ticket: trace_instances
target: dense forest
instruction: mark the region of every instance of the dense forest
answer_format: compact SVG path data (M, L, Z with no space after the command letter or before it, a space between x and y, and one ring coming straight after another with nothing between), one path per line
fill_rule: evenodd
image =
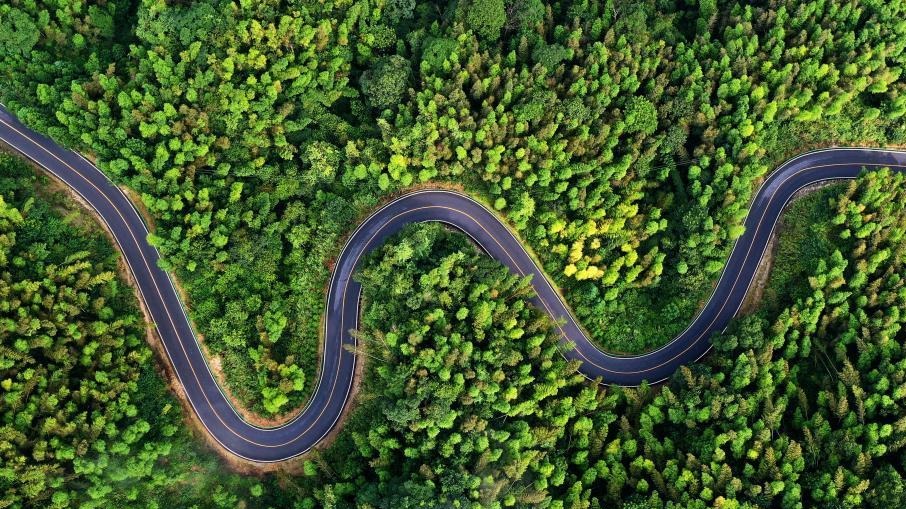
M657 388L617 389L590 383L559 355L556 336L547 318L528 304L530 286L481 253L461 235L437 226L415 225L373 254L361 274L366 307L360 339L368 365L358 406L336 444L302 462L302 474L260 480L228 474L181 428L181 411L153 368L133 296L116 275L116 257L106 238L63 199L34 194L50 182L4 156L0 181L2 204L2 378L3 393L0 502L9 507L390 507L621 507L625 509L673 507L893 507L906 496L903 447L906 441L904 348L897 339L906 309L902 262L906 244L906 187L900 174L870 173L854 183L822 190L794 205L803 214L787 217L779 253L809 253L795 264L773 271L762 311L737 321L725 335L714 339L717 352Z
M263 414L281 414L304 403L314 377L323 291L333 256L353 223L389 193L425 182L463 186L502 213L534 249L585 326L605 349L633 352L661 344L686 325L721 268L757 181L781 158L811 144L902 141L906 97L901 94L906 31L903 2L673 2L569 2L465 0L449 3L362 0L337 2L183 2L110 0L100 3L16 1L0 6L0 99L22 119L94 157L110 176L136 190L158 227L152 239L187 290L192 315L212 354L219 358L231 390L244 405Z
M187 291L190 314L238 402L266 418L303 406L315 382L324 290L334 255L357 220L395 192L425 184L461 187L501 213L534 251L590 334L608 351L640 351L660 345L688 324L722 267L757 185L777 162L808 147L832 144L903 144L906 139L906 3L899 1L576 0L334 1L11 0L0 6L0 101L27 123L93 158L111 178L135 191L156 227L151 239ZM869 174L850 186L825 189L793 206L802 220L789 219L761 307L714 340L716 352L659 387L620 390L588 382L560 357L547 321L527 303L529 288L456 235L436 227L413 228L375 254L362 274L367 307L361 336L367 368L357 408L335 446L304 461L303 476L255 480L224 473L183 428L180 409L155 371L134 299L115 273L115 256L102 235L85 233L47 197L36 196L30 172L3 158L0 174L0 284L5 285L0 336L0 505L329 507L526 506L583 508L896 507L906 498L903 403L906 369L902 345L904 186L897 174Z

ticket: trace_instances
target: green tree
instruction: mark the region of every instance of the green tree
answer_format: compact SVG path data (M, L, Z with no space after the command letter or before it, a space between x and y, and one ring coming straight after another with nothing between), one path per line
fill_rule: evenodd
M489 42L493 42L499 39L502 29L507 21L507 14L504 0L464 0L459 8L464 14L464 19L466 26L477 34L483 39Z
M389 108L399 103L407 89L410 71L409 64L407 60L397 55L394 55L377 60L371 69L363 73L361 80L362 90L372 106L378 109Z

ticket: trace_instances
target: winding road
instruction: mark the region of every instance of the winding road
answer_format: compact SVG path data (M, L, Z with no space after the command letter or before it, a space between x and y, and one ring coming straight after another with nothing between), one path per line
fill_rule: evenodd
M350 399L357 359L355 354L343 347L357 342L349 331L358 327L360 286L352 277L362 257L409 223L431 221L446 222L467 234L490 255L515 273L533 276L534 304L558 321L566 357L580 360L584 375L623 386L665 380L681 365L695 362L710 350L710 335L725 328L742 304L783 208L796 191L819 181L854 178L864 169L887 167L906 172L906 152L863 148L834 148L805 153L784 163L771 174L757 192L745 222L745 233L738 238L711 298L685 331L658 350L636 356L615 356L599 350L584 333L548 279L526 251L522 243L495 214L463 194L442 190L427 190L408 193L380 208L359 225L343 248L332 274L327 298L323 349L318 385L307 407L290 422L275 428L260 428L245 421L229 402L211 372L170 275L158 267L159 252L146 241L149 229L127 196L88 160L24 126L4 108L0 108L0 139L67 185L95 210L117 242L176 373L199 420L219 444L239 457L256 462L278 462L303 454L320 442L336 425Z

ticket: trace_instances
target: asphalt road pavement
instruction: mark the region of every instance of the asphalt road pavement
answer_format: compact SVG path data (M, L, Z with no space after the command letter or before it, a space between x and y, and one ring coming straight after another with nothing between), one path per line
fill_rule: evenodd
M247 423L233 408L212 375L170 275L158 267L159 252L147 242L148 228L130 200L97 168L81 156L28 129L5 109L0 107L0 140L65 183L96 211L114 237L135 280L174 369L197 416L217 442L239 457L258 462L277 462L303 454L321 441L336 425L351 395L357 356L343 346L357 344L350 331L358 327L360 285L352 278L363 256L411 222L444 221L467 234L487 252L517 274L531 275L536 295L532 302L558 321L566 358L581 360L580 370L590 378L601 378L606 383L630 386L667 379L679 366L695 362L709 351L711 334L724 329L736 313L744 299L783 208L796 191L817 182L834 179L853 179L864 169L886 167L906 171L906 151L859 148L834 148L804 153L778 167L758 190L745 221L745 232L737 241L711 298L685 331L657 350L638 356L619 356L600 351L584 333L552 285L510 229L481 204L460 193L443 190L424 190L405 194L377 210L357 227L344 247L332 273L327 299L323 348L318 385L308 406L295 418L281 427L263 428Z

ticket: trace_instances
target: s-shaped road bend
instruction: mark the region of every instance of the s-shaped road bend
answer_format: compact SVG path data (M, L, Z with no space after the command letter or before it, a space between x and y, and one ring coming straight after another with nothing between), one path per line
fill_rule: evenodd
M147 243L148 227L129 199L97 168L81 156L30 130L5 109L0 107L0 139L67 185L95 210L116 240L185 393L200 421L217 442L237 456L256 462L278 462L303 454L324 438L336 425L350 399L357 360L355 352L343 347L357 343L350 331L358 326L360 286L352 277L362 257L411 222L444 221L466 233L490 255L518 274L533 276L534 304L558 321L566 358L581 360L580 370L588 377L627 386L664 380L680 366L694 362L710 350L710 335L725 328L742 304L783 207L798 190L820 181L855 178L864 169L889 168L906 172L906 152L863 148L834 148L804 153L784 163L769 176L757 192L745 221L745 232L736 241L723 272L709 300L687 329L660 349L638 356L614 356L599 350L585 334L547 278L508 227L482 205L462 194L443 190L426 190L408 193L381 207L359 225L341 251L332 274L327 297L324 338L318 385L307 407L291 421L279 427L263 428L248 423L236 412L212 375L171 277L158 267L159 252Z

